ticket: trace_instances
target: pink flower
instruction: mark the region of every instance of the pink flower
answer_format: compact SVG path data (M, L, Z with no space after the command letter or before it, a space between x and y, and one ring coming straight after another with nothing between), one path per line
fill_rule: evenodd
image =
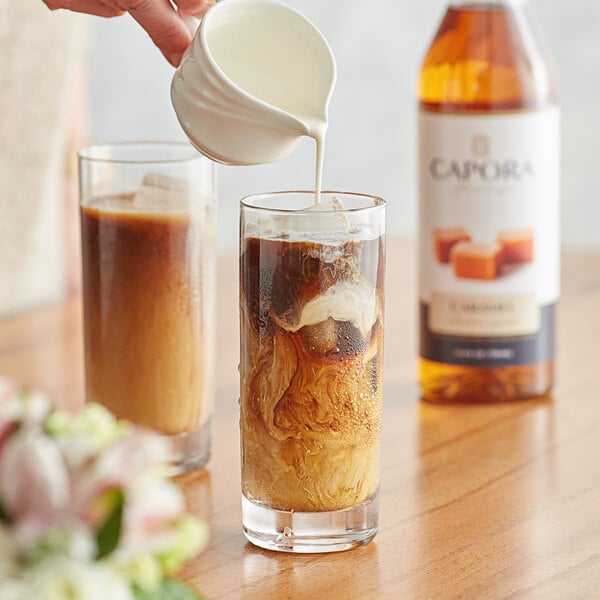
M137 480L134 484L129 487L125 506L123 534L119 547L119 555L124 556L132 556L144 552L163 552L173 545L175 533L173 523L184 515L186 508L182 492L173 482L156 477L148 476Z
M0 377L0 451L7 438L15 429L19 423L26 421L32 424L41 424L51 411L51 403L46 395L37 391L26 392L13 381L4 377Z
M132 490L142 481L149 477L164 484L163 479L167 446L164 440L153 434L142 430L132 429L128 434L104 448L102 452L88 461L73 473L73 509L85 521L95 527L108 515L98 512L98 501L107 491L118 488L124 490L127 498L132 496Z
M69 474L63 456L53 440L46 435L37 425L21 425L21 427L6 439L0 453L0 499L5 510L12 519L28 519L45 523L54 523L69 506L70 496L70 487Z
M4 376L0 376L0 400L2 402L8 398L13 397L18 391L18 387L15 381Z
M117 552L121 559L126 560L139 553L164 550L172 545L174 536L173 523L185 513L186 508L182 492L174 483L164 477L168 445L164 439L152 433L138 429L131 429L128 434L104 448L102 452L77 470L73 476L73 508L83 521L93 528L100 526L108 516L112 508L110 490L122 489L125 499L122 530Z
M62 600L66 589L82 600L112 599L133 600L132 582L152 581L156 584L179 568L184 561L198 551L206 535L205 527L193 517L185 515L185 502L181 491L167 476L169 443L162 437L115 420L112 415L97 405L89 405L78 415L54 411L45 395L20 389L12 381L0 378L0 505L7 518L0 520L0 598ZM115 517L122 508L121 528L115 527Z

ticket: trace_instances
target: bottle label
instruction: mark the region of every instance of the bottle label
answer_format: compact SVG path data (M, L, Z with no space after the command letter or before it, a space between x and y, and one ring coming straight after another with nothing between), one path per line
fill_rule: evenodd
M491 367L534 363L553 359L553 313L560 286L559 259L560 252L559 229L559 110L553 107L537 111L498 114L450 115L421 110L419 126L420 144L420 264L421 356L433 361L462 365Z

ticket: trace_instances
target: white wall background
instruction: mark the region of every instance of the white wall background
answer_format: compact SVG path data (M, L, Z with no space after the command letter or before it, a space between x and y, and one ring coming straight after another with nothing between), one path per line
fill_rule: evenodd
M338 68L338 80L331 104L323 187L377 194L388 200L387 227L389 234L414 235L416 222L415 105L414 88L420 60L442 15L445 0L372 0L366 3L349 0L285 0L315 22L332 46ZM563 245L600 247L600 209L598 161L600 150L600 3L596 0L531 0L530 4L557 62L563 118ZM127 16L110 20L93 19L90 61L91 135L94 142L129 140L184 139L170 104L169 87L173 70L135 22ZM234 250L237 242L238 200L247 194L278 189L313 188L314 173L314 143L307 139L288 157L276 164L254 167L219 167L219 229L221 250Z

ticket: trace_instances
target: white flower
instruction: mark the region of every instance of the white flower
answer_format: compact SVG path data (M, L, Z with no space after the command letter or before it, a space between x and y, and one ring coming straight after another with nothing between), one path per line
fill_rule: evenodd
M84 600L134 600L133 594L127 581L105 564L100 562L92 563L82 563L62 557L53 559L48 559L36 567L26 572L25 579L34 593L30 596L31 600L35 599L52 600L65 600L69 599Z
M82 562L94 560L97 550L95 535L93 531L76 522L58 527L49 528L30 520L15 524L13 528L13 541L19 555L26 558L29 563L39 562L52 555L61 555Z
M158 559L150 553L138 554L134 559L127 563L121 564L115 561L118 570L130 581L139 587L145 589L152 589L159 585L163 578L163 569L162 565Z
M79 561L93 561L96 554L97 548L96 540L93 532L81 526L77 527L74 527L69 530L69 535L66 550L68 556L73 559Z
M207 544L209 535L208 528L204 522L189 515L187 515L176 522L176 533L174 542L170 549L161 555L161 561L163 565L165 573L169 575L177 572L183 565L185 561L199 553Z
M44 394L38 391L26 392L20 389L14 381L6 378L0 377L0 449L6 437L10 434L17 424L23 421L38 424L42 423L51 411L51 404L49 398Z
M166 575L172 574L206 542L207 532L205 523L187 515L183 493L167 476L169 444L164 438L116 419L100 405L89 405L77 415L53 410L45 394L20 390L12 381L0 378L0 507L4 518L0 518L0 600L134 600L132 583L149 590L154 589ZM122 506L121 524L115 518Z
M31 519L51 522L70 505L70 482L68 470L60 451L52 439L47 436L36 426L22 425L20 429L12 434L3 445L0 455L0 499L5 510L12 519Z
M42 423L48 416L52 409L52 405L48 396L44 393L37 390L33 390L26 392L22 392L21 400L22 404L22 412L19 419L31 423Z
M31 600L35 597L35 593L26 582L15 578L5 578L0 580L0 598L3 600Z
M49 432L52 436L56 437L70 468L77 469L92 456L122 437L130 430L131 425L124 421L117 421L113 414L99 404L93 403L86 405L80 412L74 415L61 411L54 411L48 419L46 425Z

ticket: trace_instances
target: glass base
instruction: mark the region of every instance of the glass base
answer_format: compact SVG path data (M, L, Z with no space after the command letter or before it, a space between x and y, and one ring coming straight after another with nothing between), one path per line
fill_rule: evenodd
M313 512L299 512L278 510L250 501L242 495L242 519L244 534L251 543L265 549L284 552L301 553L318 553L344 551L365 544L374 538L377 532L378 518L378 493L375 493L371 498L354 507L335 511Z
M179 475L197 470L205 466L209 462L211 447L211 416L207 421L196 430L166 437L170 440L171 446L170 466L169 474L174 476Z

